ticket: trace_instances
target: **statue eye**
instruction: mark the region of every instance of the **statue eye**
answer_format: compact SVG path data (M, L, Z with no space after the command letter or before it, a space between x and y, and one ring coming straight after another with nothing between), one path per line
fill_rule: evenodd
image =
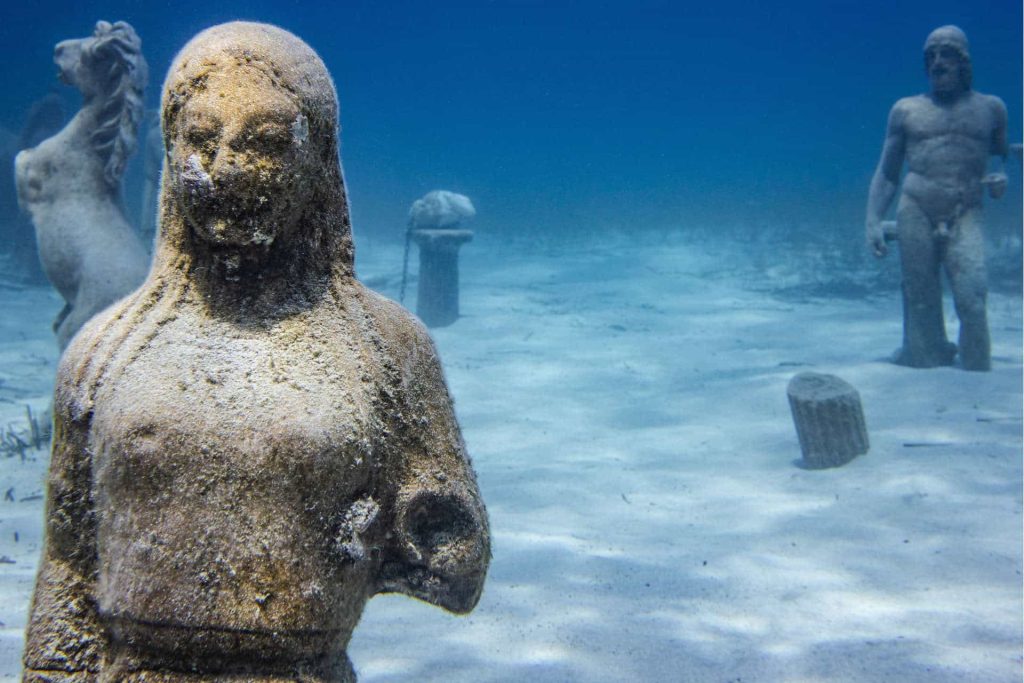
M292 142L292 135L287 127L274 123L265 123L257 128L253 137L261 145L273 148L281 148L289 146Z
M185 130L184 135L185 140L190 144L197 147L204 147L214 143L220 131L212 126L191 126Z

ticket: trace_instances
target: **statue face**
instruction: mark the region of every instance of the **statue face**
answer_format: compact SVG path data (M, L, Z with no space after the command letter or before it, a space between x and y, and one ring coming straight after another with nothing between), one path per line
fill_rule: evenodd
M216 245L242 247L268 244L288 234L301 217L309 190L301 181L311 155L307 121L295 101L257 69L238 67L228 71L210 73L201 91L192 95L179 113L168 143L168 161L182 213L197 236Z
M950 45L937 44L928 48L925 54L927 73L934 93L938 95L946 95L953 94L966 88L966 81L963 73L965 61L959 50Z
M82 78L82 59L83 44L92 38L81 38L61 41L54 48L54 61L58 69L58 77L62 83L82 89L83 85L87 84L88 79Z

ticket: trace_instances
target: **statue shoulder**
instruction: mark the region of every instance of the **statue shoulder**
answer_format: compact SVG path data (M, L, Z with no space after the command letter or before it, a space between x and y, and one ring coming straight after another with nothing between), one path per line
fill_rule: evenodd
M902 131L908 119L912 117L917 113L924 111L928 105L928 101L926 97L919 95L900 98L891 107L888 117L888 128L890 134L896 133Z
M118 342L123 340L123 336L117 333L123 329L118 324L123 318L134 297L130 295L94 316L75 333L61 357L57 368L55 392L55 403L70 411L72 416L77 419L91 412L93 398L113 355L117 352Z
M930 98L926 95L919 94L902 98L896 101L891 110L891 115L906 116L915 112L920 111L932 105Z
M998 117L1005 121L1008 117L1007 109L1003 100L998 96L980 93L976 93L976 95L982 103L987 108Z
M407 358L415 356L425 360L427 356L436 358L436 351L428 330L422 322L400 304L379 294L360 284L366 309L373 317L377 332L384 342L391 356L395 358Z
M96 349L95 320L92 320L76 334L63 353L57 368L54 395L54 411L67 413L75 421L87 419L92 410L92 400L96 383L93 368L104 363L92 352Z

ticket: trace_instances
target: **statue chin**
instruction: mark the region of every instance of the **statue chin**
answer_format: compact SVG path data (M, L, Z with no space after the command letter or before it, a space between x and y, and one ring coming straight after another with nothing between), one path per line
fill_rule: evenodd
M954 97L969 90L969 85L966 79L961 74L954 71L948 72L930 73L929 76L932 92L938 97L943 98Z
M189 216L189 221L196 235L202 240L214 246L245 248L263 246L269 246L275 239L279 231L278 226L271 222L259 221L241 221L219 217L194 218Z
M935 94L946 97L955 95L965 90L959 80L952 81L946 80L933 81L932 89Z

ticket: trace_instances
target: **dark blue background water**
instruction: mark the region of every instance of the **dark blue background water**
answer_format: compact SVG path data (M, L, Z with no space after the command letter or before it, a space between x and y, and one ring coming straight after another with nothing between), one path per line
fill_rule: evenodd
M0 31L7 53L2 74L0 124L17 131L26 108L55 82L51 48L58 40L89 34L96 19L128 20L140 34L152 73L148 104L158 106L159 87L173 54L199 29L237 17L276 23L300 35L320 53L335 78L340 97L344 160L358 233L400 237L409 203L429 189L446 188L470 194L479 208L478 230L555 236L611 228L657 230L695 225L780 224L802 229L860 231L868 181L877 159L888 109L897 98L926 89L920 46L930 30L946 22L961 25L971 39L976 89L1001 95L1009 107L1011 141L1021 140L1021 4L1019 0L733 2L522 1L418 3L373 1L313 3L271 1L57 2L7 3ZM995 223L1019 230L1019 190L1013 190L994 215ZM1010 180L1019 187L1018 165L1013 163Z

